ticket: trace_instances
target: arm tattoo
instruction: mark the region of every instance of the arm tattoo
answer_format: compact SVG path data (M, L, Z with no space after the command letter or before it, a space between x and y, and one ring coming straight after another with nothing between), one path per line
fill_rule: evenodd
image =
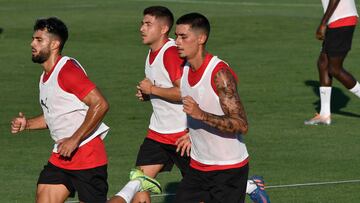
M221 107L224 113L223 116L216 115L209 113L205 112L203 119L204 122L213 127L217 128L222 131L232 133L241 133L245 134L248 129L248 125L245 111L239 96L237 92L237 85L235 79L229 69L223 68L216 73L214 80L218 94L220 102Z

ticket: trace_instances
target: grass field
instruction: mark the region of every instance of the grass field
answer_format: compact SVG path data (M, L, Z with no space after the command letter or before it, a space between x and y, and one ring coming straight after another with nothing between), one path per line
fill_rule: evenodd
M40 114L40 107L38 103L38 78L42 71L40 66L31 62L30 42L32 34L32 27L36 18L47 16L58 16L66 22L69 28L70 36L63 53L76 58L82 63L91 79L97 84L107 98L111 106L105 121L111 128L111 132L106 141L109 163L109 196L117 192L120 187L127 182L129 170L133 167L138 148L145 135L151 110L150 103L139 103L134 95L136 83L144 77L144 64L147 48L141 44L138 31L143 8L152 5L164 5L170 8L177 17L188 12L196 11L205 14L210 20L212 27L208 48L210 52L229 62L240 78L239 92L246 109L251 129L245 139L251 158L250 175L257 174L263 175L269 186L349 180L360 180L360 153L359 142L360 100L351 94L338 82L334 82L333 95L333 126L304 126L303 121L313 115L318 107L316 62L321 43L313 37L322 14L321 1L305 0L206 0L164 0L160 1L146 0L111 0L101 1L89 0L65 1L43 0L0 0L0 26L5 30L0 36L0 145L0 202L33 202L37 178L50 153L52 142L47 131L24 132L16 136L11 135L9 131L10 120L21 110L29 117ZM268 192L273 203L290 202L356 202L360 200L360 183L348 183L298 187L269 188ZM360 34L357 30L354 37L353 47L346 61L346 68L360 80ZM168 193L173 193L181 177L178 170L168 173L162 173L158 178ZM153 203L171 202L171 196L153 197Z

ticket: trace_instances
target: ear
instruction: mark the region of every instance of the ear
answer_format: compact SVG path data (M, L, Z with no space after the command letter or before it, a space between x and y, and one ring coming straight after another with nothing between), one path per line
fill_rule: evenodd
M161 33L164 34L166 34L169 30L169 26L164 24L165 25L162 25L161 29Z
M206 43L207 39L207 38L206 34L202 33L200 35L199 33L198 40L199 44L204 45Z
M56 39L54 39L54 41L53 39L50 45L50 46L52 50L57 49L59 50L60 48L60 41Z

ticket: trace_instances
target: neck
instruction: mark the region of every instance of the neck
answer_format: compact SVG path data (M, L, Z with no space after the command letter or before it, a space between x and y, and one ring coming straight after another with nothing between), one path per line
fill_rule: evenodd
M197 70L200 68L204 61L206 56L206 50L203 50L199 52L192 58L187 60L191 66L192 70L196 71Z
M152 52L159 50L167 41L168 40L168 36L165 36L159 39L159 40L155 42L150 45L149 46Z
M43 68L46 73L49 73L54 66L57 61L57 60L60 55L61 54L51 54L49 58L45 62L41 64Z

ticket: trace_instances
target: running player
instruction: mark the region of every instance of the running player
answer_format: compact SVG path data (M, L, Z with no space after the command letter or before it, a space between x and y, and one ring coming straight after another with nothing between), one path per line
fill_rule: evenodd
M143 12L143 18L140 29L143 44L147 45L150 49L145 62L145 72L146 78L140 81L137 87L138 90L136 95L140 101L151 101L153 110L147 135L142 144L139 150L136 163L137 169L133 170L130 175L130 181L108 202L125 202L130 203L134 197L133 202L150 202L150 197L148 191L152 193L161 193L161 188L158 182L154 179L160 171L170 171L175 163L183 174L186 173L189 163L188 155L190 148L190 141L187 132L186 115L182 110L181 97L179 89L179 85L181 76L181 68L183 61L178 55L174 40L169 38L168 36L174 21L173 15L168 8L160 6L152 6L147 8ZM133 180L140 177L146 180L142 186L139 180ZM139 193L135 196L138 191L144 191Z
M205 47L210 33L210 24L206 17L198 13L189 13L179 18L176 23L176 43L179 55L186 60L180 86L184 111L187 115L188 126L191 140L190 168L183 178L177 190L175 203L216 202L227 203L244 202L247 187L248 167L248 155L246 147L242 140L242 134L246 133L248 129L247 118L237 90L237 77L230 67L223 61L207 52ZM255 189L250 196L254 202L270 202L264 190ZM254 182L263 184L262 179Z
M67 27L60 19L53 17L36 20L31 44L32 52L32 61L41 65L43 69L39 84L40 94L39 102L43 111L41 115L28 119L21 111L18 116L11 121L11 133L18 133L24 130L43 129L49 128L51 137L55 142L55 146L47 164L41 172L37 183L36 202L41 203L62 203L69 197L74 197L74 192L78 191L78 197L81 202L106 202L108 189L107 178L107 157L103 140L109 129L102 121L109 107L107 101L97 88L94 83L90 81L81 65L75 59L60 55L68 37Z

